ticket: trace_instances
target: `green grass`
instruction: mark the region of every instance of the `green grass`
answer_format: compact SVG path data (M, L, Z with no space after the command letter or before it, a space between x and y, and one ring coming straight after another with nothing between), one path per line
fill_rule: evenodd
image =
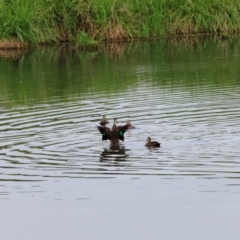
M117 41L121 40L158 37L167 35L216 33L225 35L235 33L240 31L240 2L237 0L168 0L69 0L7 0L8 1L0 0L0 39L7 39L16 38L23 42L39 44L44 43L72 42L81 45L87 45L102 41Z

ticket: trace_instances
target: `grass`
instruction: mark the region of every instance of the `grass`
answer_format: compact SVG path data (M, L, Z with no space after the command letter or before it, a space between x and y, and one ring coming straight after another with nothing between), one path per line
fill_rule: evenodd
M6 39L12 41L12 39L17 40L22 43L29 43L34 44L68 42L75 43L80 46L91 45L91 46L103 41L119 41L133 39L142 39L151 38L169 35L190 34L204 34L208 33L221 34L225 35L235 33L240 31L240 2L237 0L175 0L71 0L10 0L6 1L0 0L0 39L4 40L6 45Z
M27 44L25 43L20 41L20 40L16 38L13 38L9 39L2 39L0 42L0 49L7 49L11 50L16 49L20 49L27 48Z

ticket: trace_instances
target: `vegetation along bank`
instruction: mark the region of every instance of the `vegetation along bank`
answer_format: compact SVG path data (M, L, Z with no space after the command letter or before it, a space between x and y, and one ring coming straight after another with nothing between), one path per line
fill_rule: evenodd
M42 44L49 43L70 42L76 44L76 46L95 45L103 41L118 41L136 39L145 39L171 35L188 34L222 34L226 35L239 32L240 30L240 0L130 0L23 0L0 0L0 48L24 48L32 44Z

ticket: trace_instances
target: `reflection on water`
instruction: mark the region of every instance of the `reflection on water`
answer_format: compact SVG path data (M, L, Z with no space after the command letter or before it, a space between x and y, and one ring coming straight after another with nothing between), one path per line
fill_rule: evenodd
M216 88L221 89L229 87L239 86L238 55L239 57L239 38L235 37L226 41L219 38L192 38L172 39L150 42L123 44L118 45L114 44L108 45L104 48L92 52L77 51L64 45L60 47L56 48L43 47L32 50L23 55L18 52L14 54L11 52L0 54L0 64L1 68L0 83L0 87L1 99L0 106L13 107L27 105L34 105L40 103L64 101L73 101L74 98L83 98L104 94L105 97L114 94L123 94L131 89L134 93L139 86L156 86L156 88L163 88L172 89L181 88L194 94L199 92L201 88L215 91Z
M115 161L119 162L121 161L125 161L127 154L126 156L126 151L124 146L110 146L110 148L104 148L104 150L101 154L100 158L100 162L104 162Z
M239 177L240 154L238 145L239 139L239 111L240 73L238 69L239 61L239 39L231 39L227 42L220 39L199 39L193 42L179 41L178 45L172 40L134 44L117 49L114 54L109 47L108 51L82 52L64 48L56 50L43 48L28 52L24 57L10 59L0 58L0 65L3 72L0 77L1 106L0 125L1 136L0 151L1 160L0 167L1 181L46 181L57 178L86 178L125 177L129 178L160 177L182 178L189 176L208 178L234 178ZM102 142L96 127L103 115L107 115L111 125L114 118L118 118L121 126L128 118L136 128L126 132L124 142L116 149L110 148L109 142ZM148 136L162 144L160 149L149 149L144 146Z

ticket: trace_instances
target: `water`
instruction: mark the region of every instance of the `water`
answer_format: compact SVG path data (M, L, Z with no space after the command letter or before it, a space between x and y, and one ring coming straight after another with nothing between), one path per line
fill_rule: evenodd
M8 169L2 172L2 180L25 181L47 181L54 177L76 178L80 177L89 178L95 177L99 178L114 177L140 178L158 176L182 177L188 175L217 178L228 177L238 177L239 155L239 128L240 120L238 116L239 108L237 92L234 88L228 95L222 92L213 95L205 91L203 96L192 96L186 92L179 90L170 94L153 87L139 87L133 97L131 92L125 92L124 97L118 96L117 100L114 96L106 98L99 96L92 100L78 100L68 103L59 103L48 105L40 105L25 109L19 109L3 112L1 116L1 149L2 169ZM96 127L101 119L100 113L106 113L111 123L113 118L118 117L120 124L124 124L129 117L136 128L125 133L125 140L118 151L111 151L109 142L102 142ZM148 136L162 143L160 149L149 149L144 146Z
M0 148L0 200L4 206L2 224L5 239L16 239L16 235L23 239L78 239L79 235L87 239L119 239L125 238L136 239L156 239L163 235L166 239L201 239L205 238L218 239L237 239L239 232L237 224L239 217L240 170L239 127L239 104L240 92L238 64L239 52L239 40L234 38L227 41L219 39L195 39L192 43L184 39L176 42L172 40L119 46L114 48L89 52L78 52L64 49L36 49L26 55L8 58L3 54L0 63L3 73L0 78L1 85L0 124L1 137ZM112 125L113 118L118 118L119 124L123 126L129 118L135 127L125 133L125 140L118 149L111 149L109 142L102 142L96 127L104 114ZM144 146L148 136L161 143L161 148L148 149ZM16 232L9 232L8 228L14 218ZM50 212L52 217L46 220ZM95 231L90 227L95 225Z

